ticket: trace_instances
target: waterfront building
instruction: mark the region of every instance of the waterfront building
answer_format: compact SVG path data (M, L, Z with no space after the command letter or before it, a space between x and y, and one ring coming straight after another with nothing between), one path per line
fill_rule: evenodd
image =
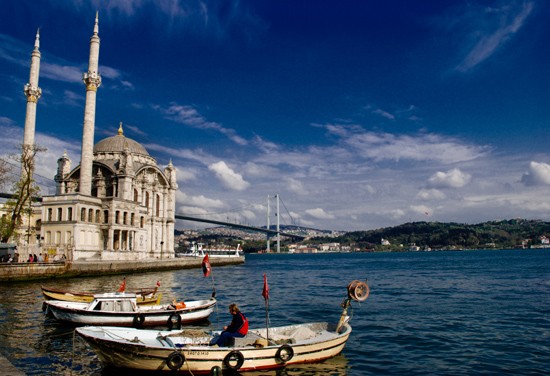
M70 261L83 260L140 260L174 258L175 195L177 188L176 171L171 162L163 169L159 167L154 159L141 144L125 136L121 122L117 134L102 140L94 145L94 135L97 91L101 84L99 69L99 49L100 45L98 19L97 13L90 43L89 66L83 77L86 90L81 157L80 163L72 169L70 157L65 153L57 160L56 191L54 195L44 197L34 216L35 230L32 241L19 237L23 257L28 253L45 253L54 258L64 254ZM40 94L38 86L38 66L40 58L37 35L31 65L31 79L25 90L28 99L24 144L34 144L34 133L36 114L36 102Z

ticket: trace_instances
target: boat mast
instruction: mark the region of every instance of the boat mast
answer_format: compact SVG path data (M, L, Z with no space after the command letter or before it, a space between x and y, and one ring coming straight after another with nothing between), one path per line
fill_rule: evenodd
M269 230L270 228L270 197L268 194L267 199L267 222L266 229ZM269 232L267 234L266 232L267 241L266 253L270 253L270 236Z
M280 253L280 225L279 206L279 194L277 194L275 195L276 199L276 211L277 225L276 230L277 228L277 253Z

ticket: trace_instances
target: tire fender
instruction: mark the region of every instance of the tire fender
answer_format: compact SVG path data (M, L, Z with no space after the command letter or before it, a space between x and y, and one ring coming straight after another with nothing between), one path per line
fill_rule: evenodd
M233 350L226 355L223 361L224 366L228 369L233 370L237 370L242 367L242 366L244 362L244 358L243 354L239 351L235 350ZM235 365L232 363L236 361Z
M139 313L134 317L133 322L133 326L137 328L141 327L144 323L145 322L145 318L143 314Z
M291 346L287 344L283 344L283 345L279 347L277 351L275 356L277 360L283 363L286 363L292 359L294 355L294 351L292 347Z
M167 357L166 362L167 365L170 370L175 371L180 369L183 365L185 361L185 356L181 352L175 351L174 351Z
M181 327L181 316L178 314L174 313L172 314L171 314L167 321L167 324L170 330L171 329L174 327L178 327L177 328Z

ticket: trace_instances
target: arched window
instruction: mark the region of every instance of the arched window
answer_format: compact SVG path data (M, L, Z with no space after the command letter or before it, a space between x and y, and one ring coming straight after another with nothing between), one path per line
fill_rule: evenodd
M115 214L115 224L119 224L120 211L116 211Z
M62 221L62 208L58 208L57 211L57 221Z
M53 211L51 208L48 208L47 213L47 221L52 221Z
M104 210L104 223L107 224L109 223L109 212L108 210Z
M68 221L72 221L73 220L72 215L72 207L69 207L67 210L67 219Z
M88 212L88 222L93 222L93 209L89 209Z
M81 210L81 216L80 220L83 222L85 222L86 218L86 210L87 209L83 208Z
M126 225L127 223L127 212L123 212L123 224Z
M101 218L100 211L101 210L97 209L95 215L95 217L96 223L100 223L101 222Z
M131 213L130 220L130 224L131 226L135 226L135 213Z
M144 218L145 217L141 216L140 221L140 227L143 228L144 228Z
M138 191L137 189L134 189L134 200L135 202L139 202L139 198Z
M148 207L149 207L149 192L146 192L145 195L145 206Z

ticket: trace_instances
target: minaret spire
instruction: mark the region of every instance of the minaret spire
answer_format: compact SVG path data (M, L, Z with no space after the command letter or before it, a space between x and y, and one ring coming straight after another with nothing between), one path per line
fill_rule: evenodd
M81 158L79 192L84 195L91 196L92 178L93 152L94 138L96 99L97 89L101 84L101 77L98 72L99 56L100 39L98 35L98 12L96 12L95 22L92 36L90 40L90 44L89 65L88 72L83 74L83 81L86 86L86 99L84 117L82 145Z
M41 90L38 86L39 77L40 61L41 55L39 49L39 30L38 28L36 35L34 46L31 56L31 61L29 81L24 87L24 93L27 98L27 102L25 124L23 145L28 146L34 145L35 132L36 114L37 102L41 95Z

